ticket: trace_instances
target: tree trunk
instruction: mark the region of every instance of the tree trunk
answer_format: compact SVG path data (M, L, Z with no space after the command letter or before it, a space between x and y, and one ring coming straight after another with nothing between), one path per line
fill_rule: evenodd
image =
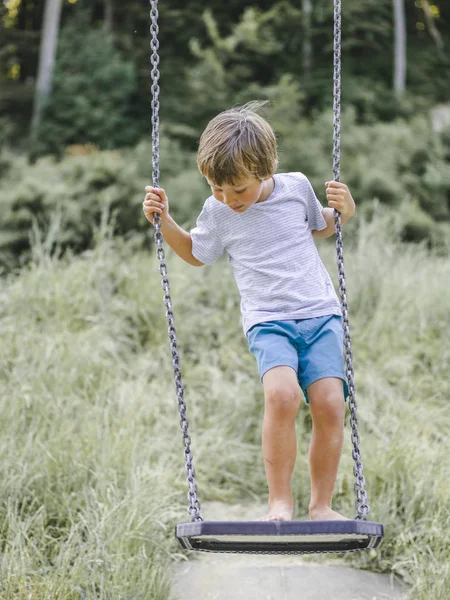
M303 73L305 78L305 82L309 82L311 80L312 60L311 24L312 6L311 0L302 0L303 34L303 47L302 51L303 57Z
M52 76L55 59L58 36L61 10L62 0L46 0L44 10L43 24L41 30L41 38L39 60L37 81L35 91L32 124L32 132L36 131L40 123L43 104L51 91L51 86Z
M394 91L398 99L400 99L404 96L406 77L406 26L405 19L404 0L393 0L394 16Z
M113 29L113 0L104 0L104 22L103 26L105 31L109 32L107 33L112 33Z

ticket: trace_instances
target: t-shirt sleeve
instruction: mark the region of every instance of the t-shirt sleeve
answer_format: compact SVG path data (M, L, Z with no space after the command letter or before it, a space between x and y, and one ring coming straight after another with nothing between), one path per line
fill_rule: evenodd
M195 258L202 263L210 265L214 263L217 258L223 254L224 248L218 234L212 217L208 210L207 204L205 204L197 220L196 225L190 232L192 243L192 253Z
M305 178L306 194L307 205L306 208L309 227L311 231L315 230L319 231L324 229L327 227L327 223L322 215L323 207L320 202L317 198L311 184L307 178Z

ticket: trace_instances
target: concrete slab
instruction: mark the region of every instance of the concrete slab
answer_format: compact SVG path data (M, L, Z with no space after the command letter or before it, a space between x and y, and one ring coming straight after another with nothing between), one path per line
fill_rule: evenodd
M180 564L176 566L173 581L172 600L354 600L388 600L404 598L404 589L388 576L342 567L308 564L289 565L285 566L278 564L274 566L249 564L230 560L227 565L223 560L210 563L203 561Z

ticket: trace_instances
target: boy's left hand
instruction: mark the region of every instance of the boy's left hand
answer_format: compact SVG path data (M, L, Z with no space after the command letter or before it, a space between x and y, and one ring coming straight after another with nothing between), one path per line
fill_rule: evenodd
M345 183L334 181L325 182L326 190L326 194L329 206L338 210L343 217L350 218L354 213L356 208L355 203L349 190Z

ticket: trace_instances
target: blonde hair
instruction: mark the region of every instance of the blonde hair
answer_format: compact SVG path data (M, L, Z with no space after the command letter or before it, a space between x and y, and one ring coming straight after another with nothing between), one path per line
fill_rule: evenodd
M221 113L209 122L200 139L197 160L199 171L212 183L219 186L225 185L236 185L237 181L249 176L253 176L260 180L270 177L276 172L278 164L276 136L271 126L258 112L269 101L252 101L240 107L234 107Z

